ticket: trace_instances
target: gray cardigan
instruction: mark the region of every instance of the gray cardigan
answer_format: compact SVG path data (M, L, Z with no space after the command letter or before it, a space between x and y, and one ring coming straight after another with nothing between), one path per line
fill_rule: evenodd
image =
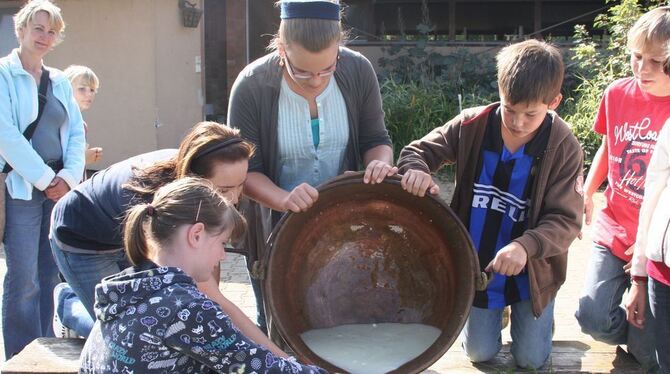
M242 136L256 145L257 149L249 165L249 171L261 172L277 185L278 181L277 168L278 106L282 75L279 55L275 52L262 57L249 65L239 74L233 86L230 97L227 122L229 126L239 128ZM340 57L334 76L344 98L348 113L349 131L349 139L341 172L348 170L358 170L362 166L364 153L375 146L384 145L392 146L391 140L385 126L379 85L371 63L360 53L341 47L339 53ZM279 218L279 214L270 215L270 210L246 199L240 205L240 209L246 217L249 229L246 236L245 247L248 251L247 264L254 278L262 280L265 265L256 262L263 259L267 237Z
M275 52L258 59L246 67L238 76L232 88L228 111L227 125L240 129L242 136L256 145L257 151L250 161L249 171L262 172L277 185L277 140L278 104L283 70L279 64L280 58ZM379 84L371 64L362 54L341 46L340 56L334 76L344 98L348 112L349 130L349 139L341 172L348 170L359 170L362 164L364 152L376 146L383 145L393 146L385 126Z

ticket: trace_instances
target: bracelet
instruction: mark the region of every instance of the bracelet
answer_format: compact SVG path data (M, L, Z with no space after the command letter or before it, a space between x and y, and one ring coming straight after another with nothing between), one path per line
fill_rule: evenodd
M631 277L631 281L635 283L647 283L648 281L648 277L646 276L638 276L634 275L632 276Z

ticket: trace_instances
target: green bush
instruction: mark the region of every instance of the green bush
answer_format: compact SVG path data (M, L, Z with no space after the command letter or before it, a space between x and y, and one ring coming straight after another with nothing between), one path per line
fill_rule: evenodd
M406 83L398 82L393 79L386 79L381 85L383 104L387 127L392 137L396 159L402 148L412 141L421 138L435 128L442 125L459 113L458 90L453 84L443 80L420 82L411 81ZM477 94L474 88L472 93L462 96L462 108L474 106L487 104L496 99Z

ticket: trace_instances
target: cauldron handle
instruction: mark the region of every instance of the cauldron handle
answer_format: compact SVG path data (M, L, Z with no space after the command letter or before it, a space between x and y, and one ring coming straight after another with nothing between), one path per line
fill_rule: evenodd
M494 278L494 273L492 272L481 272L476 275L475 283L475 287L477 291L485 291Z

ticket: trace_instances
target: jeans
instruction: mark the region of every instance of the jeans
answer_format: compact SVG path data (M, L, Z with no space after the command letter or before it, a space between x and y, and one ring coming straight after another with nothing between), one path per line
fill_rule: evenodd
M670 373L670 286L664 284L656 281L650 278L649 283L649 303L652 314L654 318L654 331L656 346L656 357L661 373Z
M72 288L69 285L60 292L58 300L56 301L55 312L60 319L62 324L68 328L75 331L81 337L87 338L93 328L94 320L91 316L88 311Z
M80 336L88 336L92 327L95 316L93 307L95 300L95 287L103 278L121 271L130 266L124 251L98 252L91 251L91 254L87 254L65 251L61 248L56 239L55 233L52 233L50 243L58 268L88 313L88 315L77 312L81 308L75 299L68 298L69 308L58 304L59 315L64 325L75 330Z
M653 331L653 317L647 307L645 319L645 328L641 330L629 325L626 319L626 312L622 305L623 294L630 286L630 277L624 272L623 267L626 263L612 254L609 249L595 244L588 267L584 287L575 316L583 332L591 336L596 340L610 344L626 344L629 352L646 368L650 369L656 367L653 336L649 331Z
M518 366L527 369L538 369L543 366L551 354L552 346L552 330L554 306L553 300L547 305L540 317L536 319L533 314L531 300L526 300L511 305L511 330L512 344L510 350ZM485 309L472 307L467 321L463 330L463 348L469 359L474 362L482 362L491 360L497 355L502 346L501 334L503 309Z
M58 281L58 271L49 247L48 237L51 212L55 203L47 198L43 193L35 188L30 201L14 199L6 192L6 228L4 240L7 270L4 280L4 286L2 312L2 321L6 360L20 351L29 343L37 337L54 336L52 329L53 307L53 290Z

